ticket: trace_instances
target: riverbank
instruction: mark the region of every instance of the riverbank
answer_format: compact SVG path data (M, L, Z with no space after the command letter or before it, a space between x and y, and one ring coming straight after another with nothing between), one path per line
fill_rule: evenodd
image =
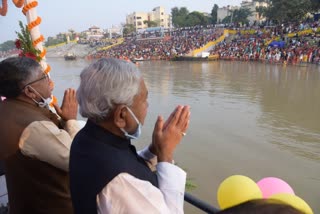
M63 45L61 46L51 47L47 49L47 53L46 57L53 58L58 58L63 57L68 53L73 53L79 58L83 58L95 51L95 47L90 47L90 45L86 44L68 43L70 44Z

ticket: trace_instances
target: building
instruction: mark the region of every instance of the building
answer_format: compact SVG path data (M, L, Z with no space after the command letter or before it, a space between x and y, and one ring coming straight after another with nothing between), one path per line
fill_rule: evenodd
M224 18L226 18L226 17L231 15L233 10L238 9L240 8L237 6L231 6L229 5L221 8L218 8L217 13L217 23L221 23Z
M106 31L109 37L109 38L116 37L121 35L122 37L122 33L123 29L121 26L117 26L113 25L112 27L107 29Z
M126 24L132 24L135 28L136 30L149 28L148 27L148 25L147 21L151 21L156 23L158 28L159 27L170 28L172 24L170 15L165 13L165 8L161 6L155 8L150 12L133 12L133 13L126 16Z
M85 33L86 34L86 38L89 40L98 40L104 37L104 33L103 29L100 28L96 26L93 26L91 27L87 30L82 33Z
M248 19L250 23L254 23L255 21L260 23L261 22L266 20L265 17L261 16L256 10L257 7L268 7L268 3L266 2L261 2L249 0L243 0L241 4L241 8L249 8L252 13L252 15L248 17Z

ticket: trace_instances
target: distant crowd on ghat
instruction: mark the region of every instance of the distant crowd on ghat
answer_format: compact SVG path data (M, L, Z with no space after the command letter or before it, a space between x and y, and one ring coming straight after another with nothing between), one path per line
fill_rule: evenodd
M136 35L125 39L123 43L106 50L101 50L90 56L92 58L113 57L118 58L141 59L145 60L162 59L169 59L175 56L187 55L194 50L199 48L211 41L213 41L220 37L223 33L223 30L215 28L211 25L205 27L201 26L190 27L182 28L178 28L168 31L158 31L139 33Z
M306 63L313 63L320 64L320 21L315 22L289 23L276 26L265 26L237 27L233 26L230 30L234 32L217 44L209 48L210 55L214 56L218 59L226 60L257 61L272 63L287 63L291 64ZM209 42L213 42L223 36L224 28L217 28L212 25L207 26L201 26L178 28L172 30L147 32L139 33L131 37L125 38L124 42L107 49L98 51L87 58L99 58L110 57L140 60L167 60L177 56L192 56L193 51L202 47Z

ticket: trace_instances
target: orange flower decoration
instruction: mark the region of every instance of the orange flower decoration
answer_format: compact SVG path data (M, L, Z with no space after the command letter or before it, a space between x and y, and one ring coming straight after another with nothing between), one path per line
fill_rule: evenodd
M24 2L24 0L12 0L15 6L19 8L21 8L23 6Z
M2 0L2 7L0 7L0 15L5 16L7 13L8 3L7 5L7 0Z
M22 12L25 16L28 10L29 12L29 10L38 6L38 2L36 1L34 1L28 4L23 7Z
M54 104L57 104L58 102L57 98L54 96L52 96L53 99L51 103L50 104L51 107L54 107Z

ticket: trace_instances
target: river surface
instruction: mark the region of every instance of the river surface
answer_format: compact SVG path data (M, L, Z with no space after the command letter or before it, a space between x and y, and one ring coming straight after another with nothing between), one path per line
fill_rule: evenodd
M177 148L175 155L175 160L178 165L187 171L188 177L197 186L191 193L217 207L216 193L220 183L226 178L235 174L245 175L257 181L265 177L279 177L291 185L297 195L304 199L313 209L316 214L320 209L320 66L310 65L288 66L243 62L182 62L154 61L139 63L139 67L142 72L149 91L149 105L148 114L142 132L142 138L133 143L140 149L149 143L156 118L159 114L167 117L178 104L191 105L191 117L189 129L181 144ZM79 82L79 75L81 71L89 62L84 60L68 61L57 58L49 58L48 62L52 68L51 76L55 82L55 94L61 103L64 89L68 87L78 88ZM190 206L185 206L186 213L202 213Z

